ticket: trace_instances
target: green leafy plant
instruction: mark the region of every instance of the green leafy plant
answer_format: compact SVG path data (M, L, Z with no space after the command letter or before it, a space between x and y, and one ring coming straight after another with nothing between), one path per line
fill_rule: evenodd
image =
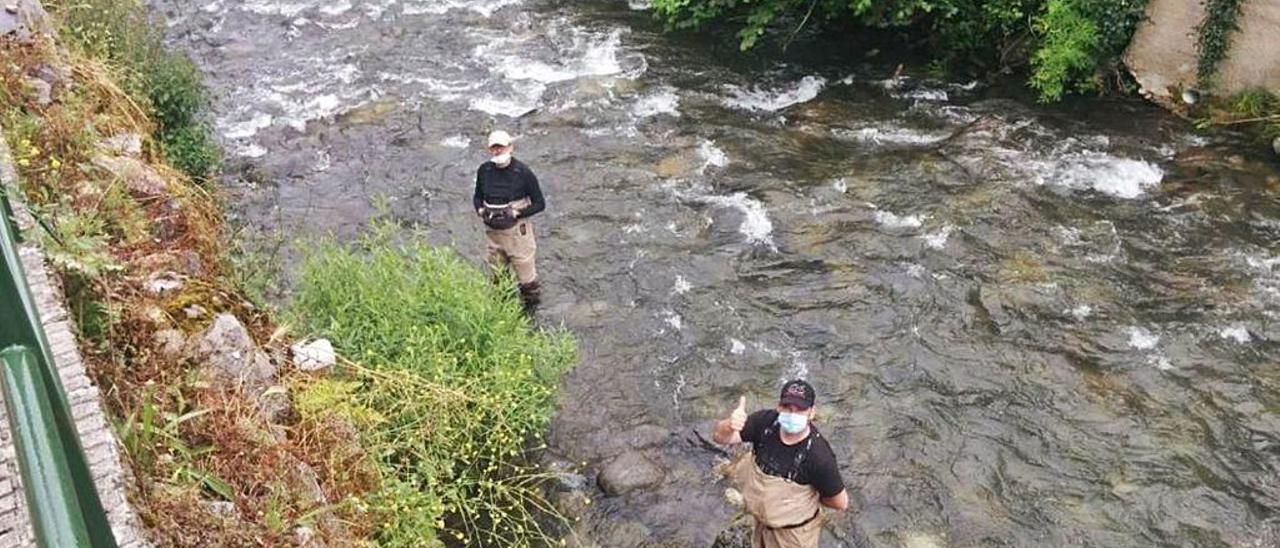
M135 101L149 109L156 124L154 135L171 164L202 183L215 175L221 163L221 150L202 115L208 103L208 95L195 65L183 54L166 48L159 28L148 19L145 5L133 0L55 0L47 3L49 10L61 18L61 34L88 55L107 61L122 73L125 89Z
M1232 34L1238 29L1237 22L1244 0L1206 0L1205 5L1206 17L1196 29L1197 35L1198 60L1197 73L1198 83L1202 88L1211 89L1216 85L1214 81L1220 64L1226 57L1230 48Z
M1115 68L1142 15L1147 0L736 0L653 0L654 11L673 29L696 29L720 20L740 24L738 36L743 50L755 47L774 31L789 30L787 41L794 37L796 29L810 23L839 21L868 28L900 28L931 43L939 61L948 66L960 64L982 68L1009 68L1032 64L1031 84L1045 101L1057 101L1070 92L1096 90L1102 87L1102 75Z
M316 383L301 391L298 408L305 420L322 420L324 414L334 413L357 425L364 442L378 458L384 478L378 491L367 498L370 508L378 517L377 541L388 546L416 546L428 532L465 545L528 546L551 540L540 518L556 515L541 495L540 485L546 477L529 459L550 416L559 375L577 359L573 340L566 334L534 331L512 292L494 286L487 275L450 250L426 246L418 233L394 238L395 226L382 223L356 245L321 244L309 252L291 310L298 326L329 338L342 354L360 363L348 364L340 381Z

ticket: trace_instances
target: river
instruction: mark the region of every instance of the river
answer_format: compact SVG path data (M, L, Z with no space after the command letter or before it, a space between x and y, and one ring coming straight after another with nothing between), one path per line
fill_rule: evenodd
M690 431L726 414L742 393L754 408L770 406L783 379L805 376L819 389L819 424L838 455L858 509L833 518L823 546L1155 546L1264 547L1280 542L1280 255L1280 173L1273 159L1253 156L1233 135L1198 135L1188 124L1140 101L1097 98L1044 108L1016 88L930 79L918 67L897 78L895 52L807 39L785 52L739 55L730 39L665 34L640 2L518 0L152 0L169 21L169 37L195 57L215 95L215 122L234 168L226 183L234 220L292 262L291 242L331 232L349 238L381 210L480 261L483 238L469 201L486 131L499 126L517 135L517 153L542 179L550 207L538 220L541 271L549 288L538 321L574 330L584 351L581 365L564 379L561 406L549 433L550 454L593 470L620 451L641 450L666 472L656 487L596 500L579 529L601 546L709 546L735 513L711 468L716 456L688 442Z

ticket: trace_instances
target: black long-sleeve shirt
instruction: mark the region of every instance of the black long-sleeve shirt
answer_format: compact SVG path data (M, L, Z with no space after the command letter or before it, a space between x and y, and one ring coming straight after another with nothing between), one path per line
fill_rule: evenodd
M518 218L530 217L544 210L546 204L536 176L523 162L513 158L506 168L499 167L491 161L487 161L478 168L473 201L474 209L480 210L486 201L491 204L504 204L528 197L532 205L518 212Z

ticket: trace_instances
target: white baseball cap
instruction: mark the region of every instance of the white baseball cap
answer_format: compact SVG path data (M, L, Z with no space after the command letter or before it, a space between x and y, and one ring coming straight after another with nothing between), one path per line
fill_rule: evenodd
M497 130L489 134L488 139L488 146L491 147L497 145L506 147L511 145L512 141L512 136L505 131Z

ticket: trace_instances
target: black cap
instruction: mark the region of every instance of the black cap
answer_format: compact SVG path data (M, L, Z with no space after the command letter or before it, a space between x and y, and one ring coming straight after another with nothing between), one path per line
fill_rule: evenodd
M803 380L797 379L786 383L781 390L780 399L780 404L787 404L806 409L813 407L816 401L816 393L813 387L807 382Z

